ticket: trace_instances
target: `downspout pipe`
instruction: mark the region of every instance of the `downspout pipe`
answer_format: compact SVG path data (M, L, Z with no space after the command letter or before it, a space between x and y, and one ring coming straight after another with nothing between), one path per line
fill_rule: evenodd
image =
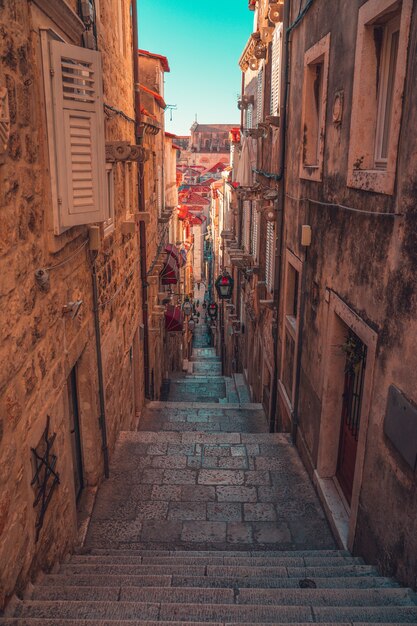
M140 271L142 302L142 314L144 330L144 378L145 398L150 399L149 352L149 332L148 309L147 255L147 248L146 225L142 219L139 223L138 243L140 252ZM139 70L138 19L137 4L136 0L131 2L132 14L133 56L134 92L135 126L135 138L138 145L143 145L143 138L141 112L141 100L139 82L140 75ZM145 211L146 207L145 200L144 177L144 162L138 162L138 193L139 213Z
M105 477L109 479L109 458L107 438L106 416L104 386L104 380L102 360L101 339L98 295L96 260L97 253L91 252L92 287L93 293L93 309L95 333L97 366L98 376L99 403L100 411L99 422L101 433L104 470Z

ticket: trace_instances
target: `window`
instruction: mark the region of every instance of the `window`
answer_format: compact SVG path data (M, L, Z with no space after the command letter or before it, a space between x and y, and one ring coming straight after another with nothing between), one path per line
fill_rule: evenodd
M302 143L300 177L318 181L322 180L322 176L327 96L327 90L330 38L329 33L305 53L304 64L303 103L302 126L301 131Z
M251 104L249 104L247 109L246 110L246 121L245 125L246 129L250 129L253 128L253 105Z
M299 315L300 275L302 265L300 260L287 249L286 273L285 273L283 335L281 365L281 385L285 393L287 402L293 407L294 393L294 386L296 367L296 358L298 339Z
M249 251L250 247L250 228L251 202L248 200L244 200L243 203L243 245L246 251Z
M258 124L262 121L263 117L263 66L259 71L257 77L257 82L256 105L256 124Z
M108 217L103 223L103 228L104 236L108 236L112 232L114 231L114 174L113 167L111 163L106 163L106 210Z
M105 168L104 123L100 53L54 40L49 41L43 38L43 51L46 107L48 128L49 154L53 195L55 235L73 226L103 221L107 218L104 195L106 176Z
M409 0L368 0L359 8L355 61L347 184L352 187L391 195L394 191L398 145L400 131L403 93L407 62L407 51L413 1Z
M398 53L400 20L398 15L383 27L375 27L374 31L375 37L382 40L378 97L378 107L376 131L375 152L375 168L386 170L388 157L388 148L392 115L393 95L394 83L397 63Z
M274 116L280 116L280 100L281 78L281 65L282 43L282 38L283 26L281 22L275 29L273 34L272 47L271 81L271 97L270 114Z
M265 259L265 278L267 290L271 293L273 291L274 269L275 242L274 235L274 223L267 220L266 227L266 236Z
M258 201L253 201L251 209L251 220L250 245L250 253L254 258L256 262L258 260L259 250L259 213L257 209Z

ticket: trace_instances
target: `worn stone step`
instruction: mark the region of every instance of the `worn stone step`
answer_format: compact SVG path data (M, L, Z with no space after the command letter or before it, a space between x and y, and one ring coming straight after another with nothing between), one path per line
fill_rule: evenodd
M147 403L146 408L155 409L170 409L174 408L183 409L191 408L202 409L210 409L210 408L222 411L235 410L248 410L263 411L263 405L259 403L246 403L242 404L238 403L233 403L220 407L219 408L218 403L202 403L190 401L188 402L181 402L163 401L157 400L159 401L151 401ZM271 437L272 441L274 436L278 435L282 438L289 440L290 436L284 433L268 433ZM133 431L122 431L127 433Z
M211 622L189 621L183 622L174 621L132 620L120 620L70 619L60 618L60 623L64 626L184 626L184 624L191 624L194 626L231 626L231 622ZM58 626L55 619L31 618L8 618L4 619L0 618L0 626ZM272 622L242 622L238 626L264 626ZM356 626L376 626L382 622L369 621L365 622L355 622ZM311 622L300 622L289 622L294 626L311 626ZM389 622L384 621L384 626L399 626L399 621ZM338 622L338 626L352 626L352 621L347 622ZM335 622L320 622L322 626L334 626ZM273 622L275 626L283 626L284 622Z
M231 577L227 578L204 576L177 575L173 574L165 575L95 575L93 581L90 575L76 575L50 574L37 584L43 587L90 587L93 582L96 587L171 587L241 588L288 589L299 589L301 578L256 577ZM356 577L341 577L313 578L314 582L319 589L344 589L399 588L398 583L386 577L358 576Z
M279 445L289 446L291 445L287 439L276 434L258 433L258 434L232 433L176 432L168 431L157 432L149 431L138 431L136 432L123 433L119 442L156 443L212 443L235 444L245 443Z
M204 622L237 623L241 625L245 622L264 623L280 623L309 622L323 623L360 622L390 622L414 623L417 619L417 607L388 606L380 607L324 607L294 606L212 604L202 604L119 602L66 601L61 602L41 601L29 601L15 608L15 617L55 618L55 620L72 619L132 620L136 619L185 623L196 622Z
M257 557L261 556L268 557L313 557L317 556L329 558L338 557L351 557L349 550L290 550L276 551L266 550L261 552L257 551L219 550L208 551L188 550L160 550L156 551L152 550L114 549L93 548L93 549L83 549L83 554L118 556L145 556L190 558L206 556L213 557Z
M93 576L98 575L165 575L170 574L180 576L192 576L231 577L273 577L296 578L335 577L377 575L375 568L365 565L347 565L320 567L294 567L290 566L272 567L249 566L201 565L154 565L150 564L132 565L123 565L108 563L99 563L95 564L85 563L65 563L60 566L59 573L67 575L84 575L89 574Z
M410 595L410 590L398 588L377 589L310 589L300 588L296 589L230 588L172 587L138 587L134 586L108 587L87 586L49 587L36 587L32 595L32 600L83 601L118 601L156 603L166 602L177 603L241 604L245 605L250 604L298 606L338 606L342 607L365 606L415 606Z
M87 586L76 587L72 586L56 587L43 586L35 588L32 595L32 600L102 601L117 601L155 603L167 602L174 603L190 603L231 604L235 603L235 593L233 588L165 587L112 586L108 587Z
M171 565L175 566L184 565L207 565L251 567L251 566L264 567L276 567L285 566L297 567L310 566L315 567L326 566L330 563L327 557L307 556L303 557L299 556L289 556L267 557L263 556L253 557L201 556L194 556L193 558L180 556L169 557L153 556L118 556L116 561L115 556L101 555L75 555L71 557L70 563L75 564L106 564L129 565ZM363 558L347 556L345 557L332 557L331 562L332 567L353 564L363 564Z

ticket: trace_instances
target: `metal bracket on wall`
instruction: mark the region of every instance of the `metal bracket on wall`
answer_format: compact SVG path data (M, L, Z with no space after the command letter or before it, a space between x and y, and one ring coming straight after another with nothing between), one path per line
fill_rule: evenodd
M35 499L33 505L34 508L38 507L37 518L35 527L36 531L35 541L38 542L40 531L43 525L45 514L51 499L56 485L60 483L59 473L56 470L57 456L51 453L52 448L56 438L56 432L49 436L50 417L48 414L46 426L39 443L36 448L31 448L35 464L35 472L31 482L31 486L35 487Z

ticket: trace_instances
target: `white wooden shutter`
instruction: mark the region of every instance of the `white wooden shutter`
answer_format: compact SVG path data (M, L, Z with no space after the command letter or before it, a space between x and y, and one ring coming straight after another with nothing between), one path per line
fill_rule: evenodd
M261 68L258 73L257 78L257 83L256 106L256 124L258 124L262 121L263 115L263 68Z
M62 228L102 221L107 220L105 196L106 178L105 165L104 126L101 69L101 57L99 52L51 40L50 44L51 58L51 72L55 141L55 146L49 148L55 150L57 171L59 218Z
M269 292L273 292L274 257L275 250L274 241L274 226L273 222L267 221L266 232L266 247L265 270L265 279L267 288Z
M251 104L249 104L247 109L246 110L246 129L249 129L253 127L253 105Z
M275 29L273 34L272 47L271 81L271 104L270 113L275 116L279 115L281 79L281 66L282 44L282 37L283 27L281 22Z
M257 201L252 201L252 209L251 220L252 224L251 227L250 252L256 261L258 258L258 254L259 232L259 214L257 210Z
M244 199L243 204L243 243L245 250L249 252L250 238L250 201Z

